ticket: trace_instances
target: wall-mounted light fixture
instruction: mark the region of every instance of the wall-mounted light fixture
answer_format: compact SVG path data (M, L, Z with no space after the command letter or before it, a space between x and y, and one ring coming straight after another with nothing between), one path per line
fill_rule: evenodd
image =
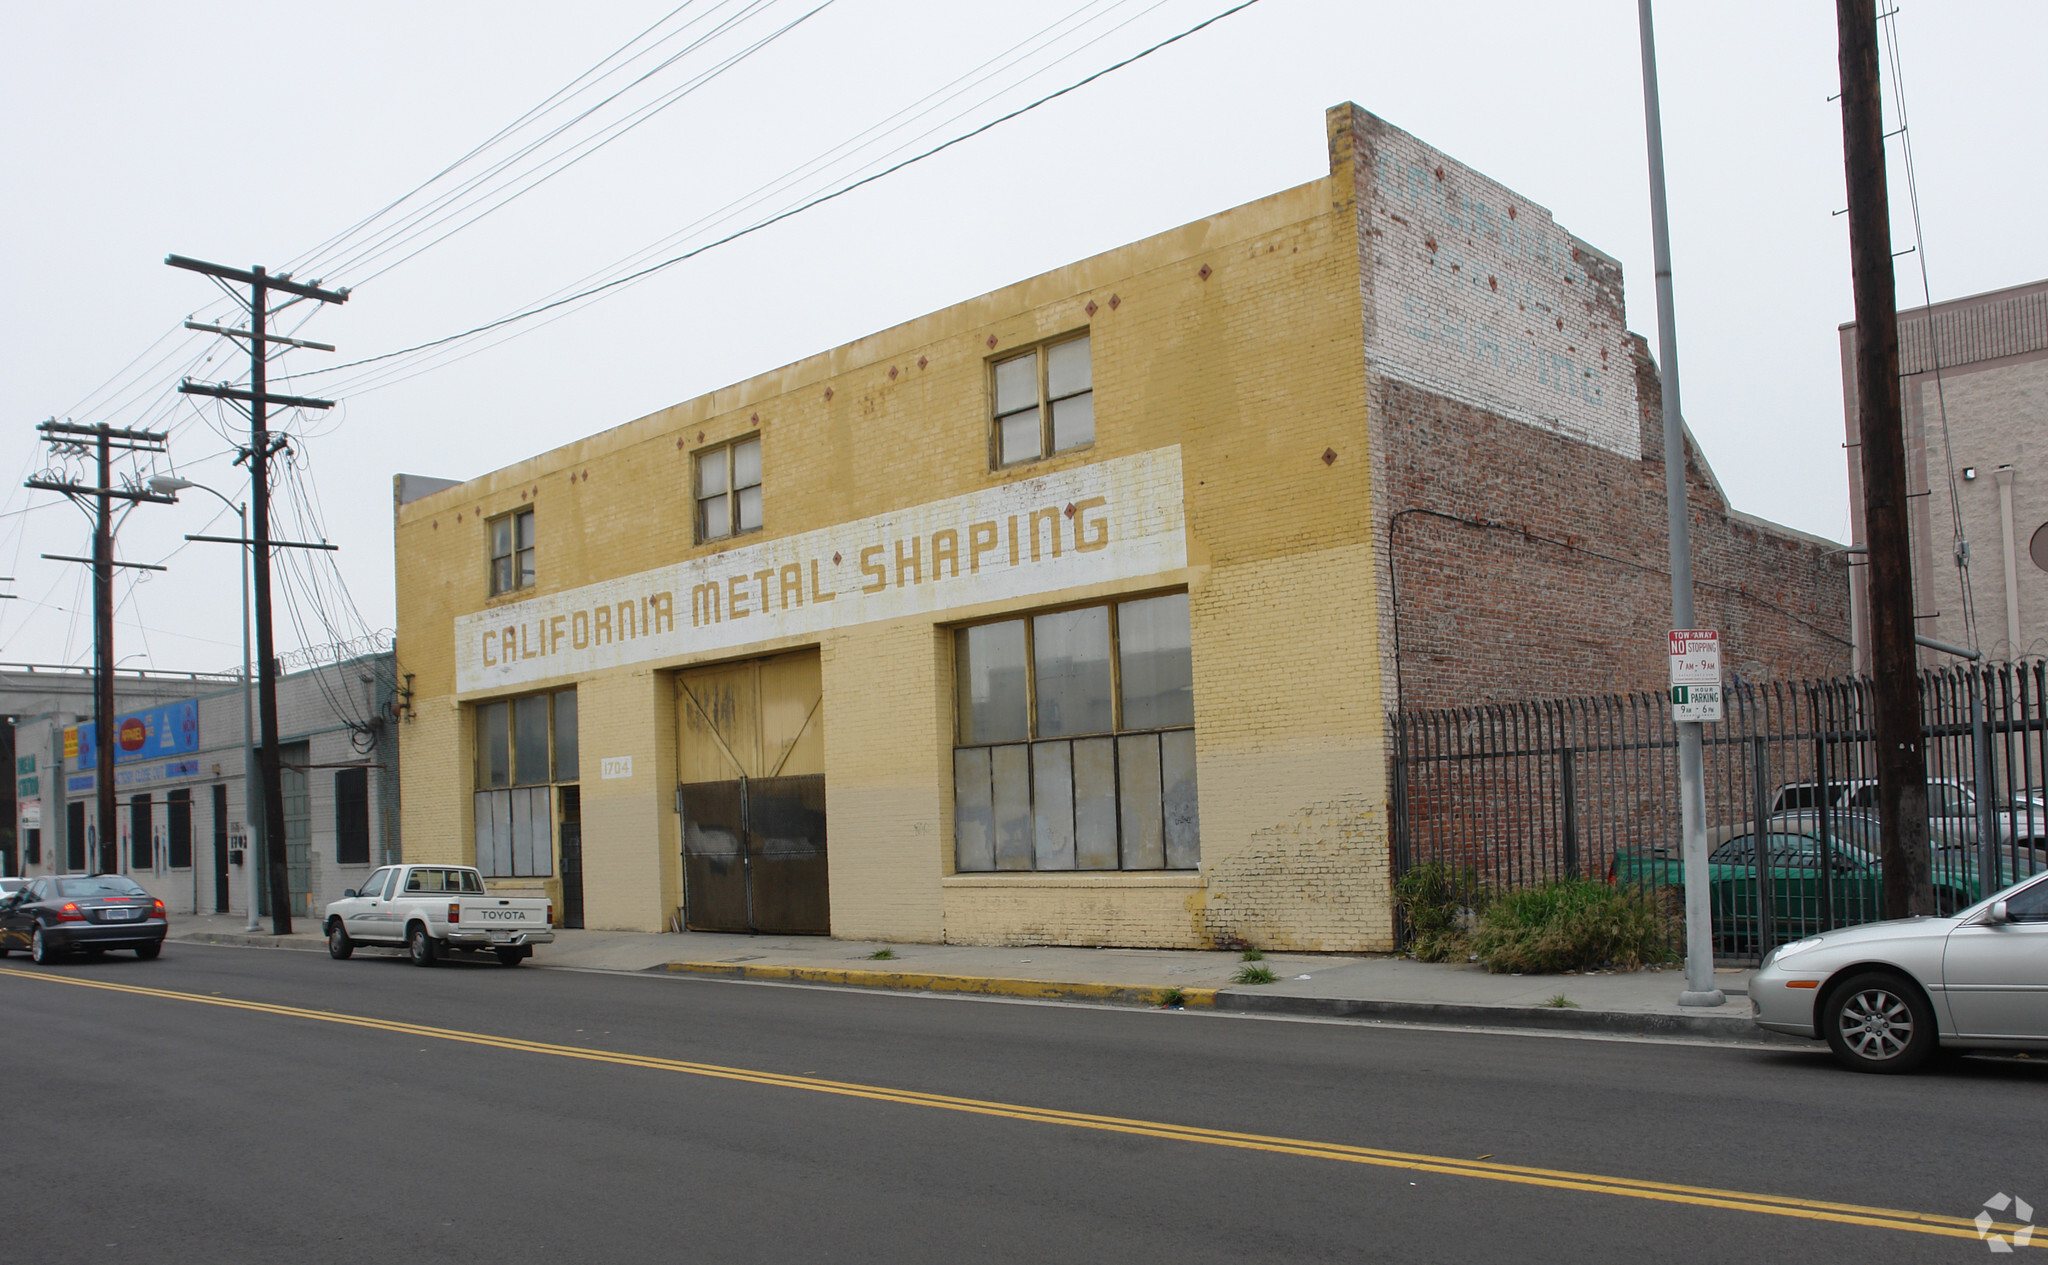
M1978 471L1976 467L1972 466L1963 468L1962 476L1965 481L1974 481L1978 476Z

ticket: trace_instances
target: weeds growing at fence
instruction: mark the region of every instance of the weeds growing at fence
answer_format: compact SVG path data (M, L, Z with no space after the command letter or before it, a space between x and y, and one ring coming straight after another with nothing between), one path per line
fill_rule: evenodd
M1629 969L1676 960L1670 945L1681 942L1668 911L1653 898L1633 890L1586 879L1555 881L1498 895L1469 939L1469 949L1493 973L1549 973L1609 966Z
M1395 884L1395 898L1411 932L1410 950L1415 959L1426 962L1465 960L1469 954L1467 924L1486 908L1486 893L1472 870L1455 870L1438 863L1424 863L1409 868Z

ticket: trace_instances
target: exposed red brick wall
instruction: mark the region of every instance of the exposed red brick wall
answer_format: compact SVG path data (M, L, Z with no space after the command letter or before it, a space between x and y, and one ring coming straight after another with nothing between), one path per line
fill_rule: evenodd
M1670 601L1660 399L1655 368L1636 337L1644 453L1633 459L1404 384L1377 377L1371 386L1380 479L1378 512L1385 538L1399 697L1389 701L1400 709L1663 688ZM1831 676L1849 669L1848 558L1817 541L1736 518L1688 444L1695 599L1699 623L1722 630L1726 671L1751 681Z

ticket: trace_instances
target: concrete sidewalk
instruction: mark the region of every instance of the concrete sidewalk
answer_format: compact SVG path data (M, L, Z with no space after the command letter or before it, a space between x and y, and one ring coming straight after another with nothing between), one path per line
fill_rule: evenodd
M1252 965L1235 953L1214 951L892 944L796 936L558 930L556 942L536 948L533 966L632 972L658 970L725 978L1154 1006L1174 999L1188 1007L1276 1014L1633 1034L1783 1040L1754 1027L1746 994L1748 970L1721 970L1716 976L1729 1004L1709 1012L1680 1008L1676 1001L1684 976L1676 969L1567 975L1496 976L1469 964L1423 964L1404 958L1275 953ZM317 923L300 918L291 937L247 933L242 917L204 916L173 919L172 940L323 951ZM1234 977L1247 965L1265 966L1276 978L1267 985L1237 984ZM1548 1005L1560 995L1570 1006Z

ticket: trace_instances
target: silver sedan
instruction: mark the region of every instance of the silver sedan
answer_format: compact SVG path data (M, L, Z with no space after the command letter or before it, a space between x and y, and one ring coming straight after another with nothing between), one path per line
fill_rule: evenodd
M1827 1041L1837 1059L1854 1070L1900 1073L1918 1068L1938 1051L2048 1050L2048 874L2025 881L1948 917L1925 917L1842 928L1773 949L1749 984L1758 1025L1767 1029Z

